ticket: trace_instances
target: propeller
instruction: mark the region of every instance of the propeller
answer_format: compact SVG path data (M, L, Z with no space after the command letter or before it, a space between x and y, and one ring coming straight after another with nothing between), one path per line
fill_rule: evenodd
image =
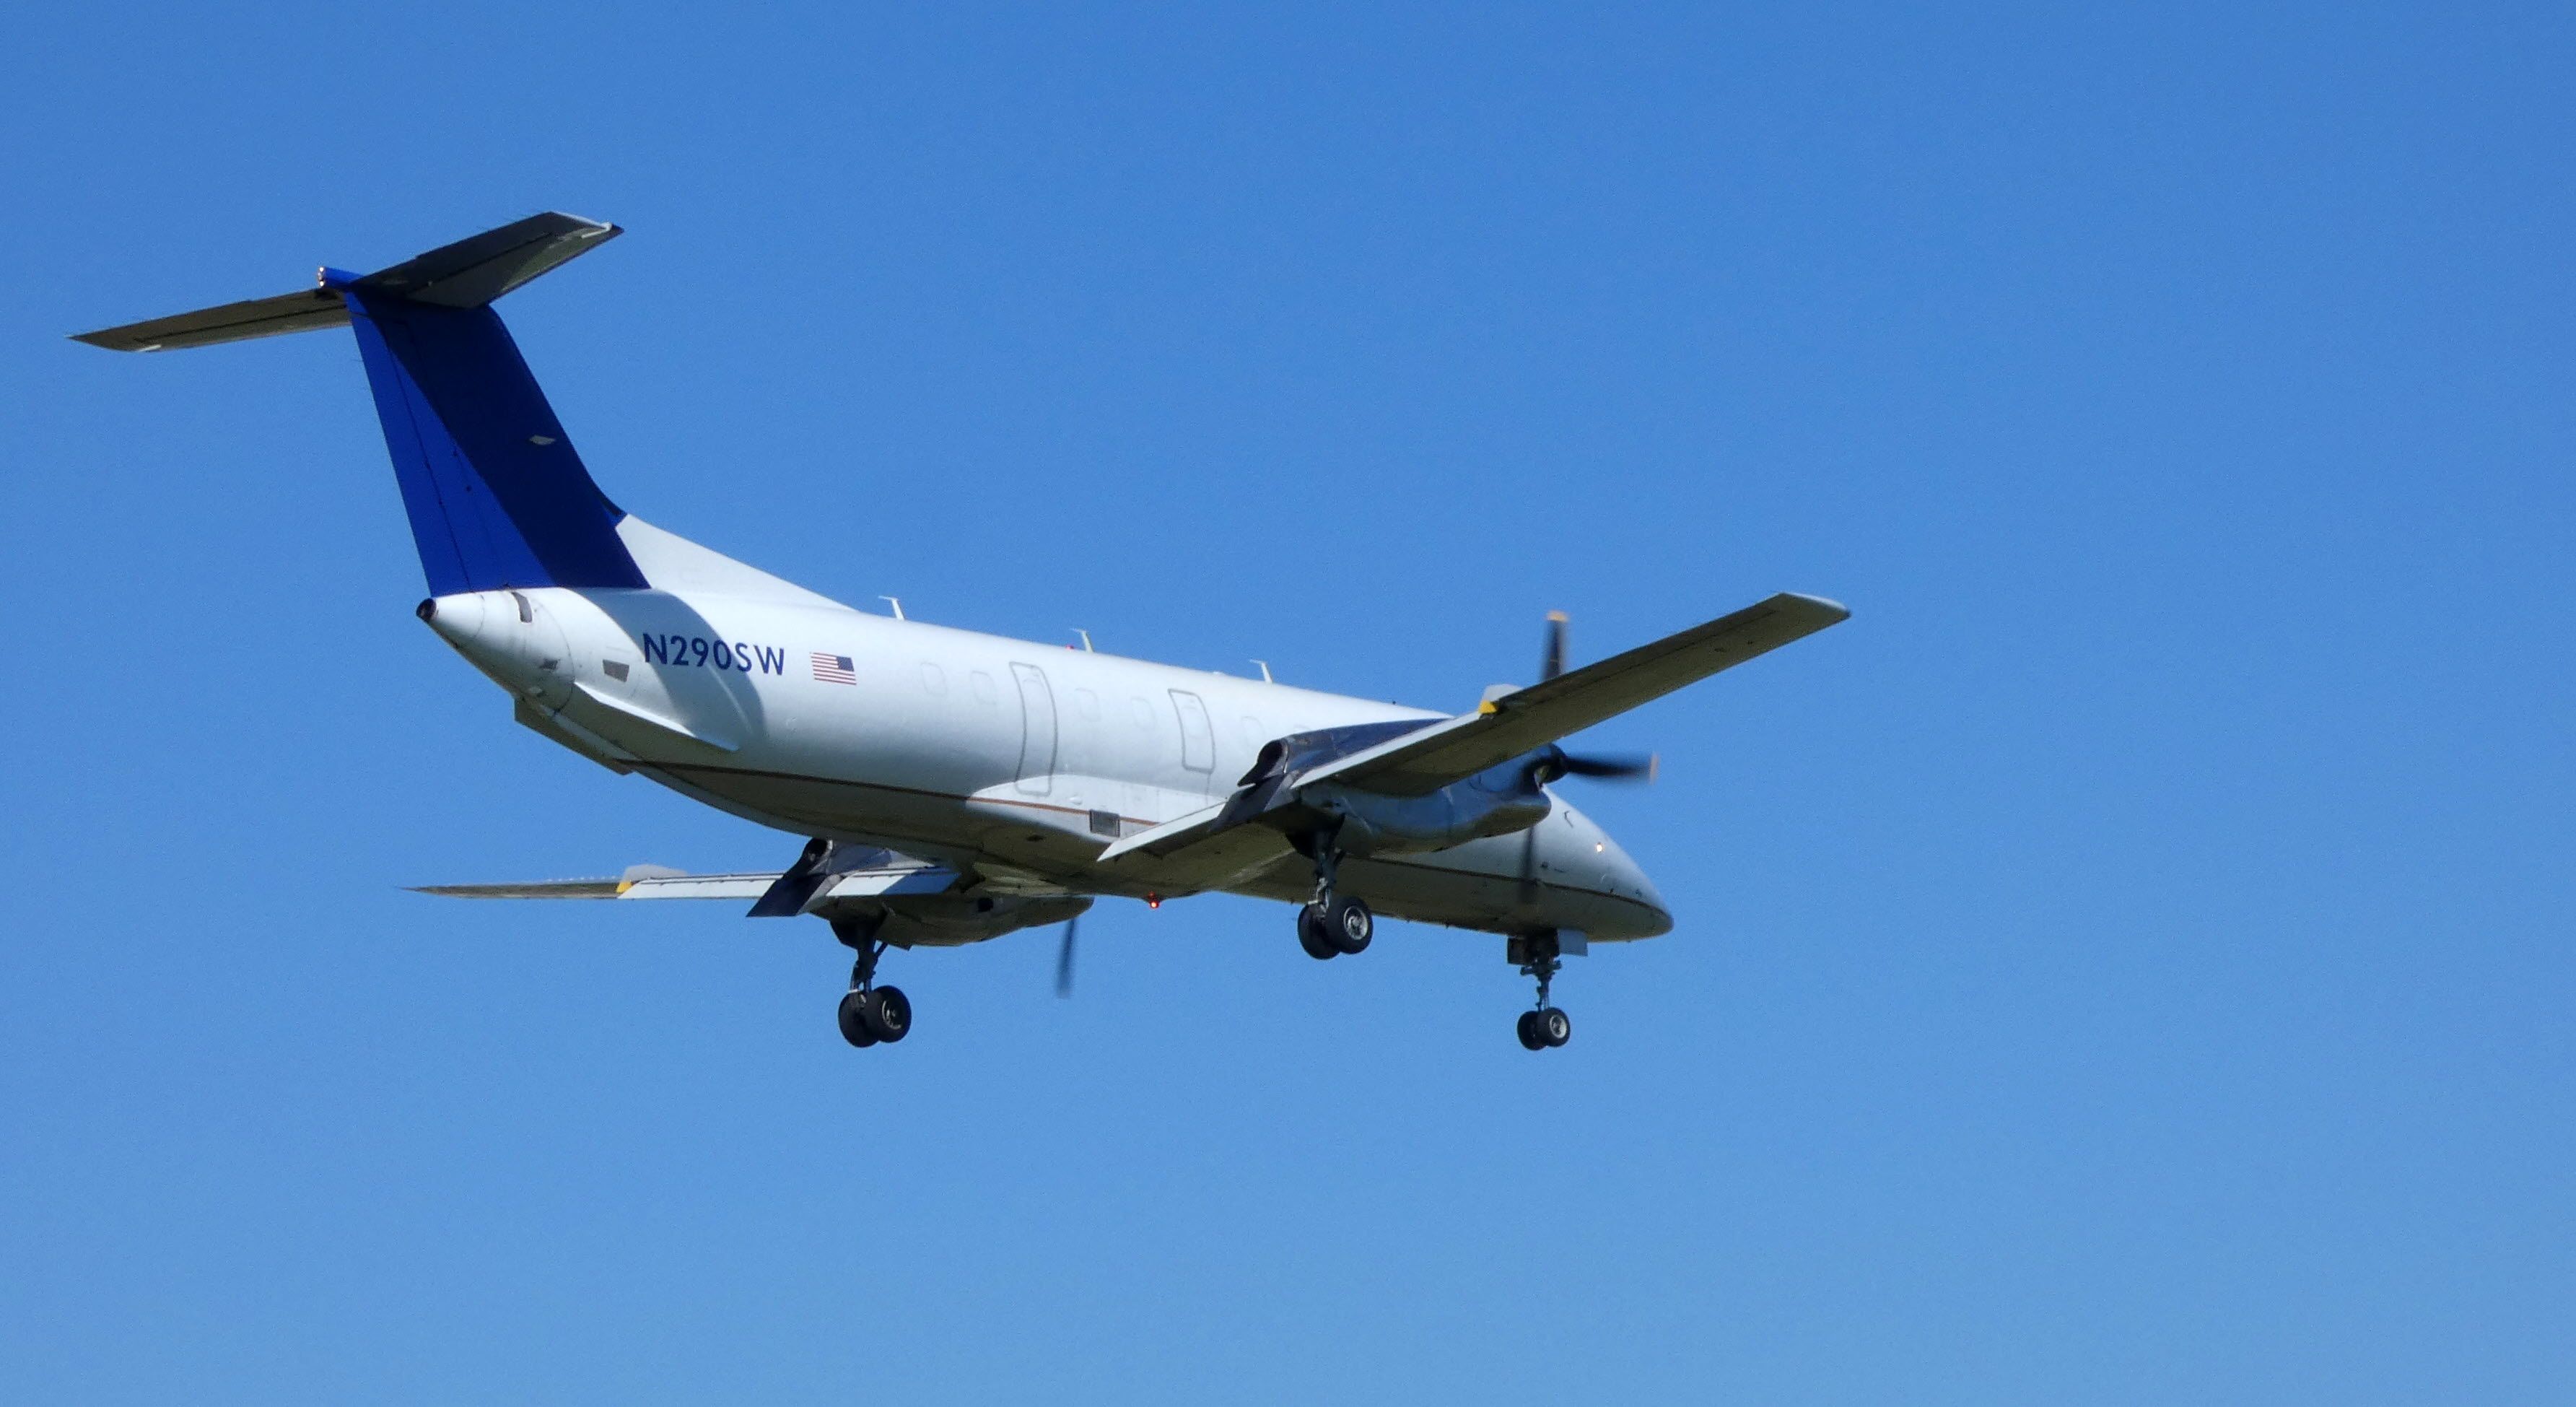
M1658 767L1655 755L1586 756L1566 753L1562 748L1551 748L1533 767L1533 780L1542 783L1570 775L1610 781L1653 781ZM1560 610L1547 613L1539 682L1543 684L1560 676L1565 670L1569 616Z
M1658 771L1657 755L1577 755L1551 744L1530 765L1530 781L1538 786L1570 775L1615 782L1653 782ZM1560 610L1547 614L1539 681L1542 685L1564 673L1567 652L1568 616ZM1524 844L1517 887L1518 902L1525 906L1536 902L1540 888L1536 877L1538 829L1534 825L1523 832Z
M1539 678L1541 683L1555 679L1564 671L1568 617L1563 611L1550 611L1546 618L1546 632Z
M1553 749L1532 765L1534 780L1544 783L1566 776L1579 776L1597 780L1620 782L1653 781L1659 768L1659 759L1655 754L1587 755L1568 754L1559 749Z
M1066 922L1060 944L1055 980L1056 995L1061 999L1068 999L1072 996L1075 955L1075 944L1079 918L1079 913Z

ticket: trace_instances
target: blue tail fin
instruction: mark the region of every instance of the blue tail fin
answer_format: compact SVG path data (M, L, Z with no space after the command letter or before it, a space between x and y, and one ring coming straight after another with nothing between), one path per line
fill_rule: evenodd
M546 213L452 244L374 274L358 276L325 269L318 290L220 307L84 335L79 340L123 350L179 348L347 323L355 330L430 591L434 595L515 587L645 587L646 581L616 530L624 514L598 490L490 302L619 232L614 226Z

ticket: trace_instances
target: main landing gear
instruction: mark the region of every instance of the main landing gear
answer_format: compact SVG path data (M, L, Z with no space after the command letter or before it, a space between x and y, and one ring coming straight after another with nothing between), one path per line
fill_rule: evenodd
M1561 969L1560 944L1553 931L1512 937L1507 940L1507 959L1518 965L1521 974L1535 978L1537 992L1536 1009L1521 1013L1517 1025L1517 1035L1524 1048L1534 1051L1566 1045L1571 1035L1570 1019L1563 1011L1548 1004L1552 977Z
M856 957L851 978L851 987L838 1006L838 1023L842 1035L854 1048L897 1042L910 1032L912 1017L909 1001L898 987L874 985L875 968L887 944L876 937L877 925L855 920L837 920L832 924L835 937L853 950Z
M1337 893L1335 885L1340 857L1327 835L1314 841L1317 882L1314 900L1301 908L1296 919L1299 944L1308 955L1319 960L1365 951L1373 939L1373 913L1359 897Z

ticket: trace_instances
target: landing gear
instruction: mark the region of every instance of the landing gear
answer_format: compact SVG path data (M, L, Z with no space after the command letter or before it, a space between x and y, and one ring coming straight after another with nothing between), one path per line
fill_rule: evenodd
M851 1046L863 1048L877 1044L879 1039L869 1027L866 1018L866 1007L870 994L853 989L839 1002L838 1023L841 1034Z
M1322 905L1322 926L1325 936L1338 953L1355 955L1365 950L1373 940L1373 914L1366 904L1355 896L1333 896Z
M1563 1011L1550 1007L1521 1013L1518 1019L1517 1035L1524 1048L1534 1051L1564 1045L1570 1038L1570 1020Z
M859 993L860 1018L868 1033L879 1041L889 1043L900 1041L909 1031L911 1024L911 1011L908 999L898 987L886 986Z
M1308 904L1299 909L1297 923L1299 944L1308 955L1320 960L1365 951L1373 939L1373 913L1364 902L1354 896L1338 896L1328 901Z
M854 1048L901 1041L913 1024L909 1001L898 987L874 985L875 968L887 944L876 937L877 924L842 919L833 923L834 936L855 951L850 990L840 1001L837 1020L842 1035Z
M1561 969L1560 946L1554 931L1511 937L1507 943L1507 958L1519 966L1520 973L1536 979L1536 1009L1521 1013L1515 1030L1523 1047L1532 1051L1563 1046L1570 1040L1571 1023L1565 1012L1549 1004L1551 979Z
M1355 955L1366 950L1373 938L1373 914L1366 903L1356 896L1338 894L1335 887L1340 853L1332 847L1330 835L1316 837L1312 843L1317 871L1315 899L1300 909L1297 920L1299 943L1309 955L1320 960L1339 955Z
M1300 946L1309 956L1318 960L1327 960L1338 955L1339 951L1332 943L1326 932L1323 915L1317 906L1310 903L1300 908L1297 917L1297 935Z

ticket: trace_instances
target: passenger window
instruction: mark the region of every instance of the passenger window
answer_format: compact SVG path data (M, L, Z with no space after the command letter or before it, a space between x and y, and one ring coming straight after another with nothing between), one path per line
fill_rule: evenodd
M1097 721L1100 717L1100 707L1097 695L1087 689L1075 689L1074 700L1078 711L1086 720Z
M945 695L944 673L937 664L925 661L920 664L922 686L927 694L936 697Z
M978 702L988 705L994 704L997 697L995 682L990 675L982 671L972 671L970 678L971 688Z

